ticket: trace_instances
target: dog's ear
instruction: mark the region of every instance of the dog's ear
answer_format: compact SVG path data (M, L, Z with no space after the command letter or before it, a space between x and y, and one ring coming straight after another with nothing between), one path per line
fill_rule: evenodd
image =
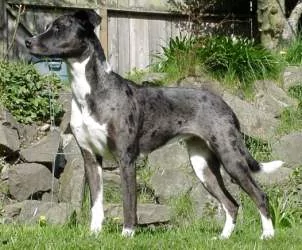
M80 10L76 12L75 12L74 16L81 21L85 28L93 28L93 29L101 23L101 18L95 11L91 10Z

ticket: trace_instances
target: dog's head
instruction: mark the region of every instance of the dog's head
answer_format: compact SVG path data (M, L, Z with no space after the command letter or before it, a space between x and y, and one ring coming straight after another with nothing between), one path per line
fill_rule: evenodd
M46 26L46 30L42 33L26 40L25 44L31 54L42 56L55 56L64 58L69 57L79 56L86 50L88 43L87 43L90 37L94 36L94 30L97 25L99 25L101 21L101 17L93 11L85 10L80 10L73 14L65 15L59 17L51 23Z

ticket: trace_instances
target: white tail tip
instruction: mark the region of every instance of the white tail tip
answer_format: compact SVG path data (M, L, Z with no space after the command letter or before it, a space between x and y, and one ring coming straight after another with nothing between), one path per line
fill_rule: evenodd
M266 163L260 163L261 165L261 172L266 173L271 173L275 171L279 168L284 164L284 162L279 160L275 160L277 161L273 161Z

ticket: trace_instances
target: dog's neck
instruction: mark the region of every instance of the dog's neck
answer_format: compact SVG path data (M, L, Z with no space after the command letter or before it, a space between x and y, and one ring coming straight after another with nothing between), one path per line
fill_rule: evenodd
M98 88L106 88L107 81L105 81L106 77L111 73L111 68L106 59L104 51L97 37L93 36L86 42L87 46L83 53L79 57L75 58L69 58L68 61L71 71L72 78L75 78L78 70L78 65L84 65L85 69L85 75L94 81L89 81L89 84L93 85L97 85Z

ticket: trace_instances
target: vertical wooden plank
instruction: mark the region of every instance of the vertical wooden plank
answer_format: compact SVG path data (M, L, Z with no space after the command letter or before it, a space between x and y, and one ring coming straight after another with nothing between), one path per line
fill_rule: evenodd
M126 72L129 72L130 66L130 59L129 61L130 55L129 56L130 46L130 40L129 21L129 17L126 13L125 15L120 15L118 18L118 32L117 30L118 38L118 71L121 75L125 75Z
M0 1L0 59L4 57L7 50L7 17L6 2L7 1L4 0Z
M111 66L114 72L119 72L119 57L118 55L119 51L118 28L118 17L115 15L111 14L108 18L108 55L107 59Z
M166 24L167 22L165 18L160 16L156 16L153 18L149 19L149 52L150 56L149 61L151 65L156 57L153 56L157 55L162 52L162 46L166 46L167 42L167 41L170 36L169 32L167 32L167 26Z
M102 4L99 11L101 13L99 13L102 18L101 24L100 27L100 33L99 35L102 46L106 57L107 57L108 53L108 11L104 4Z
M148 24L148 19L147 21L146 16L144 17L139 17L131 18L130 21L130 70L134 69L135 68L142 69L148 66L149 64L149 45Z
M171 34L172 37L178 36L182 33L181 31L181 27L180 20L177 18L178 19L174 18L172 20L171 18L171 23L172 27Z

